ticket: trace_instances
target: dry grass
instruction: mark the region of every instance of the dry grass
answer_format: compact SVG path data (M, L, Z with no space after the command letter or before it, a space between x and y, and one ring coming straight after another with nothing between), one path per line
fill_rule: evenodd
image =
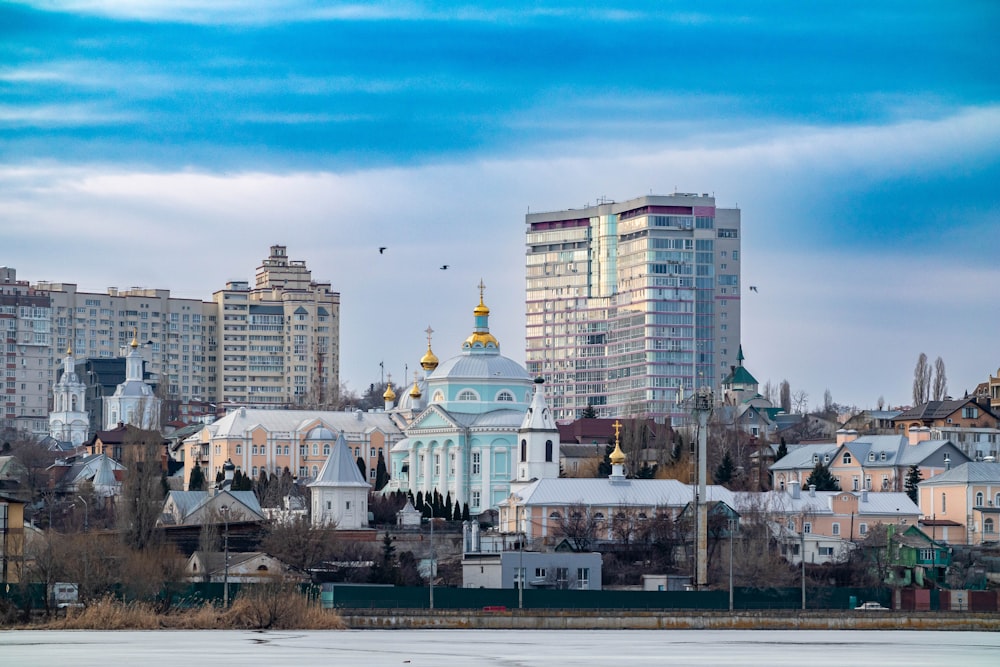
M136 602L127 603L109 596L92 603L82 609L68 609L65 617L51 620L30 627L46 629L90 629L115 630L184 629L343 629L345 625L337 613L324 609L297 593L263 591L239 597L227 611L211 604L159 614L148 603Z

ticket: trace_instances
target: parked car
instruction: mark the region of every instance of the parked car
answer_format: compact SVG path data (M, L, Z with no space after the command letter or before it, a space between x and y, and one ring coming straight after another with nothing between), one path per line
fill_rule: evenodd
M865 602L855 608L857 610L887 610L889 609L883 606L877 601L868 601L870 602Z

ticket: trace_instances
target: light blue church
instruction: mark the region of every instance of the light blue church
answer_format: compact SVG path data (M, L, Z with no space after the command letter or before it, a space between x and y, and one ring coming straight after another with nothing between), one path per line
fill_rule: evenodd
M480 283L480 303L474 310L474 332L463 342L461 353L439 364L431 348L429 328L427 351L420 362L427 375L424 380L415 379L411 388L395 406L395 394L390 386L385 395L387 409L406 434L390 451L390 483L387 489L428 493L434 490L468 506L473 514L496 507L509 496L512 481L559 476L558 431L544 400L541 383L533 380L522 365L500 354L499 341L489 332L489 309L483 302L484 285Z

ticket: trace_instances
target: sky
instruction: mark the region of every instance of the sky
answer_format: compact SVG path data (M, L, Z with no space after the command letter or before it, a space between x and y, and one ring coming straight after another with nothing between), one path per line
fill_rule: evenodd
M1000 368L997 247L1000 243L1000 4L991 1L679 2L341 2L208 0L18 0L0 3L0 265L15 267L20 280L76 283L82 292L139 286L207 300L229 280L250 280L273 244L281 245L341 294L341 379L358 392L390 371L397 382L416 368L431 325L436 355L451 358L472 329L480 279L503 355L524 362L524 214L677 191L712 193L719 207L739 207L742 217L742 341L747 367L761 382L786 380L816 407L828 389L835 402L863 407L910 404L917 355L945 360L950 394L959 397Z

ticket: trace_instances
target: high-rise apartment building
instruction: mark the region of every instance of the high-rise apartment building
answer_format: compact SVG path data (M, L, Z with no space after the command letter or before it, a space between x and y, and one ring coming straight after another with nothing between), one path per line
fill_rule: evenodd
M232 281L209 301L172 297L169 290L134 287L123 291L111 286L106 293L79 292L73 283L18 281L14 268L0 267L0 329L5 335L5 401L2 426L42 437L48 433L56 368L69 349L78 360L123 358L129 353L134 338L145 363L145 374L163 396L182 403L233 404L261 407L322 406L339 386L339 293L332 291L329 282L314 282L305 262L288 260L285 246L272 246L268 257L257 270L253 289L247 282ZM79 378L88 388L99 383L99 378L84 375Z
M43 435L48 432L49 399L54 359L52 353L52 310L49 295L37 290L24 281L17 281L15 268L0 267L0 331L4 337L4 371L5 389L2 428Z
M226 402L260 407L299 406L320 407L332 399L339 386L339 292L332 292L330 282L315 282L304 261L288 260L285 246L271 246L269 257L257 268L253 289L247 282L233 281L212 296L217 309L219 329L219 349L216 367L216 394Z
M644 196L622 202L605 201L586 208L527 214L526 293L526 362L529 373L545 377L551 405L557 419L574 419L590 405L599 417L636 416L687 418L688 409L678 403L696 387L709 386L715 391L731 365L735 365L740 341L740 210L716 208L714 196L678 193Z

